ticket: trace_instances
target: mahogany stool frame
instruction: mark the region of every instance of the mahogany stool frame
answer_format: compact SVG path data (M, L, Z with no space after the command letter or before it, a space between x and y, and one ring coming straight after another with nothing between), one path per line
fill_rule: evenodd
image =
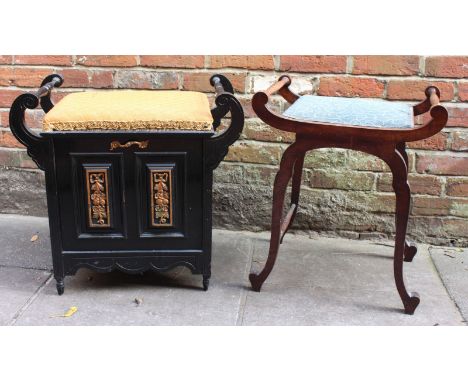
M379 128L360 126L343 125L292 119L274 112L267 105L271 95L278 93L289 103L294 103L299 97L290 90L291 78L284 74L279 80L265 91L256 93L252 100L253 108L259 118L272 127L285 131L296 133L295 141L285 150L280 163L280 167L274 182L271 233L269 252L265 266L259 274L251 273L249 277L253 290L259 291L272 270L276 260L280 244L295 218L298 207L304 158L308 151L321 148L341 148L359 151L373 155L383 160L390 168L393 178L392 184L396 197L396 232L394 252L394 276L397 289L404 306L405 313L413 314L420 301L418 293L408 293L404 283L403 270L403 261L411 262L418 249L406 240L406 235L411 197L409 185L407 181L408 171L408 157L406 151L406 142L416 141L428 138L439 132L447 124L448 114L446 108L440 105L440 90L434 86L427 87L425 94L427 99L413 106L413 116L429 112L432 118L424 125L411 128ZM291 205L284 218L282 218L286 189L292 177Z

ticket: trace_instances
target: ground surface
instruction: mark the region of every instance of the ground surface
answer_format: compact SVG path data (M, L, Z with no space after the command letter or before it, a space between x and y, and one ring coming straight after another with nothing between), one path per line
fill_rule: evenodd
M65 278L65 294L58 297L51 272L52 268L47 219L0 214L0 325L464 325L468 316L468 250L419 245L419 251L412 263L405 263L405 272L409 291L417 291L421 297L421 303L413 316L403 314L402 305L393 283L391 243L349 240L340 238L312 238L291 234L286 235L276 266L260 293L252 292L249 287L248 276L251 269L258 269L263 265L268 249L269 234L214 230L211 288L206 292L201 291L201 276L193 275L182 267L161 275L149 272L141 276L128 275L117 272L100 274L84 269L79 271L76 276ZM69 318L60 317L73 305L79 310ZM31 242L31 236L38 234L37 240Z

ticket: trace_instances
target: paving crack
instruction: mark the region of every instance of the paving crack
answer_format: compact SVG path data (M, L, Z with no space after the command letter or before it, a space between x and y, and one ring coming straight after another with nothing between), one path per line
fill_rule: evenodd
M42 291L53 278L53 274L51 273L43 283L38 287L34 293L26 302L15 314L11 320L11 321L6 325L11 326L15 325L18 320L21 316L27 309L36 299Z
M445 290L451 301L452 301L463 320L463 324L468 325L468 317L465 317L460 307L457 302L451 294L447 285L442 277L442 276L432 257L433 253L431 251L433 246L429 246L428 250L430 262L431 262L432 266L435 271Z
M247 290L244 286L241 291L239 306L236 319L236 326L241 326L243 325L245 309L247 298ZM254 238L248 238L249 242L248 260L246 263L244 274L244 280L247 279L251 269L252 269L254 249L255 247L255 242Z

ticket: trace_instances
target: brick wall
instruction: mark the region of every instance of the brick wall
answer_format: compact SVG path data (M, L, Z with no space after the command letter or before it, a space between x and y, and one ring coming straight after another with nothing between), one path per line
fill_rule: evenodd
M417 240L440 244L468 245L468 57L372 56L0 56L0 212L45 215L46 211L43 174L38 170L8 130L8 109L17 94L38 87L43 77L52 72L61 73L65 79L64 87L54 93L55 102L66 93L94 88L179 89L213 93L208 80L213 73L222 72L231 79L245 110L247 118L243 136L231 149L226 159L216 171L214 193L214 221L216 226L238 229L265 230L270 226L272 183L281 155L294 136L267 127L256 118L250 106L250 98L255 91L264 89L277 79L280 73L289 72L293 79L292 87L296 92L332 96L380 98L413 103L424 98L424 90L430 83L440 87L443 101L449 112L448 127L432 138L409 145L410 171L409 180L414 194L409 229L410 235ZM295 225L297 229L366 238L382 235L392 235L394 203L389 168L380 160L357 152L335 149L324 149L307 154L300 209ZM29 111L27 118L28 125L37 129L41 127L42 111ZM273 101L275 109L283 110L287 104L276 96Z

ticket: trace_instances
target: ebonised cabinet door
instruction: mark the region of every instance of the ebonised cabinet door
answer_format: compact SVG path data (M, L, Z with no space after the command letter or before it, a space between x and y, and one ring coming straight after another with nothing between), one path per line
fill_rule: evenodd
M54 147L56 154L56 171L62 229L62 246L65 251L122 251L122 255L129 255L133 251L155 251L163 249L169 256L171 250L198 250L202 249L203 217L203 139L152 138L138 135L118 136L100 139L85 138L56 140ZM146 142L143 148L131 142Z

